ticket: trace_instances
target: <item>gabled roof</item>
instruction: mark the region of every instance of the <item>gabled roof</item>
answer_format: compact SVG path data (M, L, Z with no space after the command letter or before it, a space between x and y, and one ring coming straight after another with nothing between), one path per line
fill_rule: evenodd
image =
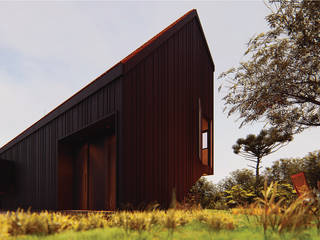
M195 18L197 20L199 29L206 47L209 58L211 63L214 68L214 63L203 31L196 9L192 9L185 14L160 32L156 35L123 59L119 62L126 65L124 69L126 73L126 71L130 70L136 63L145 58L147 54L151 52L158 47L165 41L177 32L188 23Z
M189 19L191 15L193 16L196 11L197 10L193 9L188 12L171 24L156 35L150 39L134 51L126 57L120 61L123 63L125 63L127 62L135 56L141 52L148 46L153 43L163 35L169 31L171 29L178 23L180 22L188 16L189 16Z
M138 63L147 56L147 54L159 47L164 42L195 18L196 19L205 44L210 61L214 70L214 64L200 22L197 11L194 9L189 11L166 28L142 45L107 71L98 77L93 81L72 96L27 129L20 134L1 148L0 149L0 153L2 153L12 146L20 141L35 131L44 126L64 112L71 108L103 87L122 76L126 72L133 68Z

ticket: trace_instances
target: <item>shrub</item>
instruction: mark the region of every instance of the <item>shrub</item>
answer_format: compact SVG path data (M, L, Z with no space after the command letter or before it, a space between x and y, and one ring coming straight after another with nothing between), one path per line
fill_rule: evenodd
M254 193L254 188L248 189L244 189L239 185L234 185L230 190L226 190L225 192L225 196L227 203L229 207L233 207L241 205L245 205L249 204L253 202L256 196L255 191Z
M216 231L225 230L232 230L236 227L234 218L230 213L222 212L223 211L215 212L204 211L206 210L202 211L199 211L193 212L194 218L199 221L205 224L209 227L209 229Z
M199 207L209 209L225 208L225 205L220 201L223 201L222 196L223 195L218 186L210 182L203 177L201 177L190 190L187 195L184 201L183 205L191 207L195 209Z

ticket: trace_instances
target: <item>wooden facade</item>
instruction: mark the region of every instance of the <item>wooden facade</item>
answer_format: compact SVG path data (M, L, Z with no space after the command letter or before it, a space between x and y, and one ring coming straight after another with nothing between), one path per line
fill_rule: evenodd
M156 201L166 208L170 202L172 191L176 192L178 200L182 200L188 190L203 174L213 174L213 78L214 66L196 10L192 10L179 19L62 104L0 149L0 158L13 162L15 166L15 191L4 195L1 200L3 208L31 207L35 209L116 209L128 204L135 206Z

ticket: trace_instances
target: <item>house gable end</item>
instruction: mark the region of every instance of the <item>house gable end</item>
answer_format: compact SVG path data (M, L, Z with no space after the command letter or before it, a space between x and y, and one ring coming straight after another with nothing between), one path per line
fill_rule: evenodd
M121 61L124 65L124 72L128 72L149 55L175 34L176 34L184 27L194 19L196 19L197 24L199 29L202 36L202 40L204 41L209 60L214 70L214 63L207 43L200 21L196 10L194 9L188 12L180 18L159 33L145 43L134 51Z

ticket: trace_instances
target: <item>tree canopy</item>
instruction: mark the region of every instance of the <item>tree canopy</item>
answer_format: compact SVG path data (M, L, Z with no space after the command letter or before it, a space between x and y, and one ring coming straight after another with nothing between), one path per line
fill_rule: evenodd
M312 152L301 158L282 159L275 161L271 167L267 167L265 171L264 170L264 174L268 179L268 181L277 181L283 183L292 183L290 176L300 172L304 172L308 183L311 188L317 188L317 183L320 179L320 151Z
M236 185L240 185L243 189L247 190L251 189L255 182L255 179L253 171L245 168L243 169L239 169L232 172L231 172L229 176L224 178L219 184L222 191L229 190L231 190L232 187Z
M254 163L254 166L248 165L256 170L256 187L259 181L259 171L261 167L260 165L263 157L264 157L278 150L282 147L289 143L293 138L290 133L283 132L273 128L266 130L262 130L257 136L253 134L249 134L246 138L239 138L236 143L236 144L232 146L234 153L244 157L245 159Z
M270 0L268 6L272 12L266 18L270 28L267 32L258 34L249 41L247 50L245 54L249 60L241 63L237 68L233 68L221 74L219 78L226 79L224 86L229 90L224 97L225 105L228 115L239 113L242 121L240 127L244 124L259 120L264 120L274 126L298 132L310 126L320 126L320 27L320 1L302 1Z

